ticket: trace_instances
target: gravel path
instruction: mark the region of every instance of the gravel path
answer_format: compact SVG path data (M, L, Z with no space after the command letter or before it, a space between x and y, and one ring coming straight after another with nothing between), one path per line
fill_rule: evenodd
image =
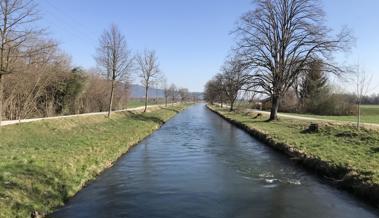
M27 119L19 120L9 120L3 121L1 122L1 126L14 125L14 124L23 123L33 122L37 121L46 120L50 120L66 118L77 117L84 116L103 115L107 115L108 112L96 112L94 113L89 113L73 115L61 116L50 117L40 118ZM144 109L144 106L140 106L142 107L137 107L128 109L113 111L114 112L133 111L140 111ZM149 108L154 108L164 106L164 104L159 104L161 105L151 105L147 107Z

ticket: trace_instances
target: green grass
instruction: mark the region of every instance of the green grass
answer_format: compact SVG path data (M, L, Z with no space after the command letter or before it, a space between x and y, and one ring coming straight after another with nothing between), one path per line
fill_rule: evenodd
M362 105L361 108L361 122L366 123L368 123L379 124L379 105ZM304 114L286 113L282 113L285 114L296 115L305 117L309 117L319 119L334 120L338 121L353 122L357 122L357 116L324 116L308 114Z
M332 165L345 167L351 169L353 173L356 173L361 179L373 184L379 185L379 132L375 130L362 129L359 133L352 125L338 125L333 123L322 121L317 121L321 128L319 133L305 133L302 131L309 126L310 121L282 118L278 121L270 122L266 122L268 117L262 117L257 119L253 119L254 115L240 112L228 112L227 110L213 107L227 117L263 132L271 136L275 141L287 144L311 156L316 157ZM378 110L374 106L374 111Z
M144 102L143 100L135 99L130 99L128 102L128 108L132 108L144 106Z
M144 106L145 102L144 103L144 99L130 99L128 102L128 108L133 108L140 107ZM148 105L164 104L164 101L161 99L160 99L157 101L154 100L156 99L150 99L148 103Z
M185 105L158 109L145 114L141 114L128 112L114 113L110 120L102 116L91 116L45 121L2 127L0 134L0 217L23 217L30 217L31 211L38 211L44 213L50 212L58 206L63 205L66 200L77 192L89 181L93 179L106 168L111 166L113 162L135 144L158 128L162 123L176 114L179 110L183 109Z

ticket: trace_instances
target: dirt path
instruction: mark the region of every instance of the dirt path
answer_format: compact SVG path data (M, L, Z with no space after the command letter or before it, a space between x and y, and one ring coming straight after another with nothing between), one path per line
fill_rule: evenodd
M329 119L318 118L301 116L302 115L294 115L288 114L278 113L278 116L281 117L292 119L304 120L315 121L319 121L335 123L340 124L356 125L356 122L345 121L341 121ZM366 128L375 129L379 129L379 124L367 123L361 123L362 126ZM248 112L252 112L265 114L269 116L270 112L251 109L249 109L245 110Z

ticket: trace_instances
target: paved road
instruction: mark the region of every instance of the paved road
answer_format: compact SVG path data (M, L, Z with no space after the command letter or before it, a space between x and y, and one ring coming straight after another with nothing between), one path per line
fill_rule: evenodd
M16 124L21 123L36 122L34 121L49 120L58 119L76 117L84 116L103 115L107 115L108 112L97 112L93 113L89 113L73 115L61 116L50 117L40 118L27 119L19 120L11 120L3 121L1 122L1 126L13 125ZM144 106L140 106L142 107L137 107L128 109L113 111L114 112L133 111L140 111L144 109ZM151 105L147 107L149 108L154 108L164 106L164 104L159 104L161 105Z

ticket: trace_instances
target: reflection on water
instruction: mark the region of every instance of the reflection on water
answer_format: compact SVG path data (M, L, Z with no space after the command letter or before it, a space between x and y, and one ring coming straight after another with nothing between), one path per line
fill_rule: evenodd
M346 194L328 186L295 165L285 157L258 142L247 134L226 122L208 110L202 105L196 105L178 115L151 136L133 149L111 169L107 171L94 182L84 189L65 206L54 213L51 217L60 218L100 218L149 217L154 218L201 217L214 218L231 217L280 218L333 218L378 217L377 211L364 205Z

